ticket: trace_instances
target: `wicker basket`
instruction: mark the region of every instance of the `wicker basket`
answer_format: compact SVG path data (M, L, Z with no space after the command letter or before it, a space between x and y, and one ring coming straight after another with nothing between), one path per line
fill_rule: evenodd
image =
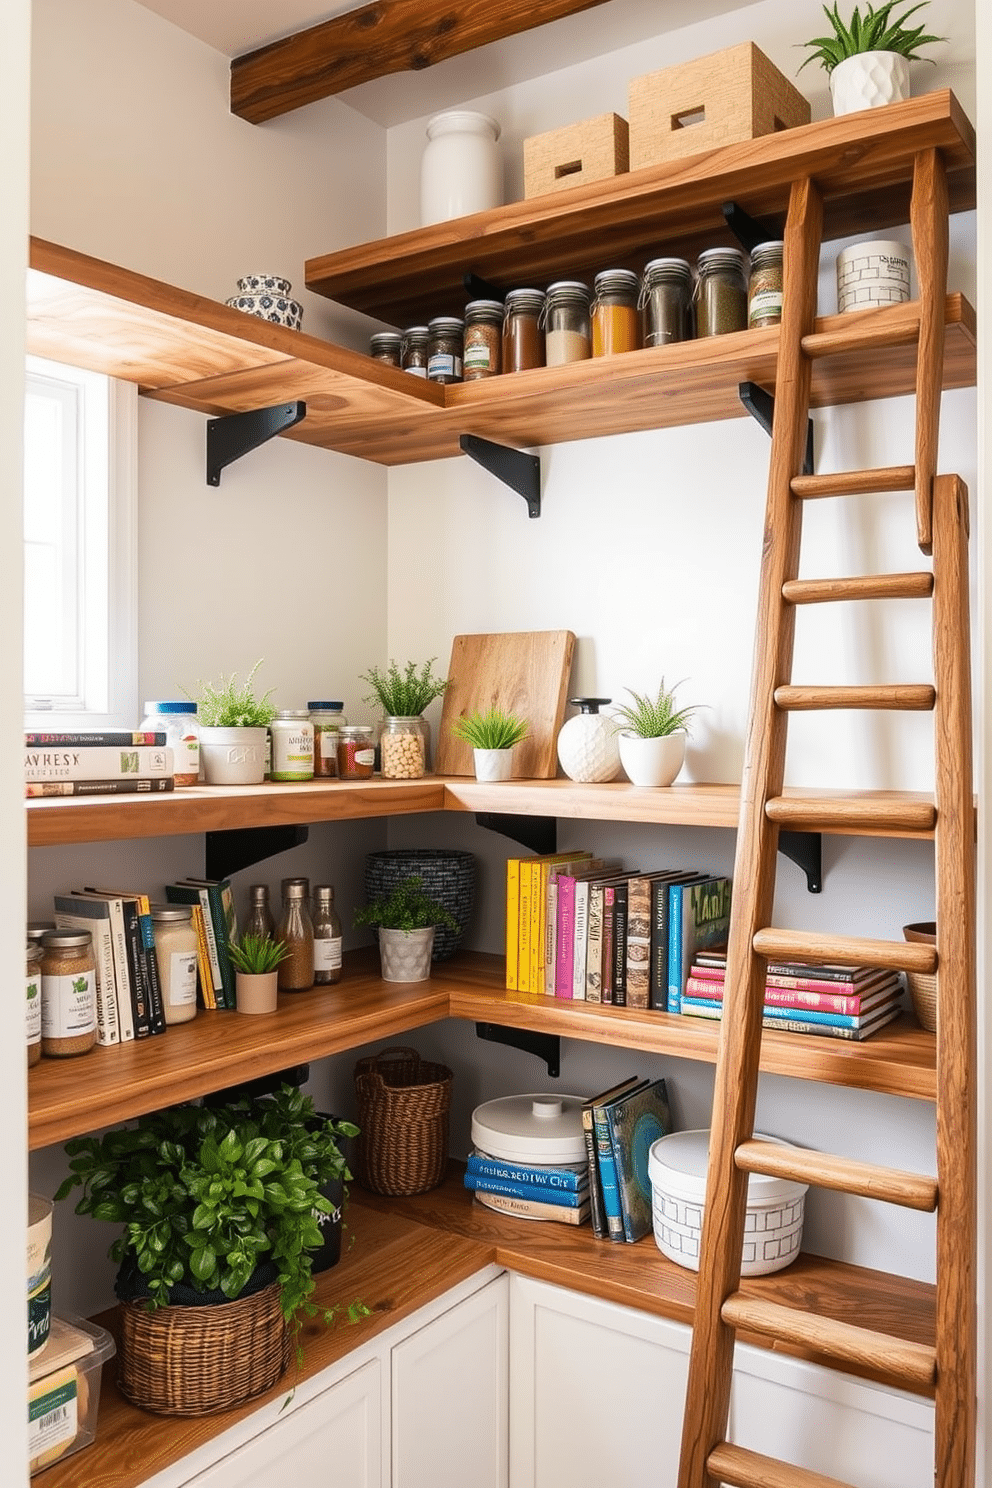
M423 891L442 905L452 916L459 928L454 930L444 924L436 927L431 961L437 962L450 958L459 948L467 930L474 906L476 882L476 859L470 852L451 849L426 849L392 849L372 853L367 856L365 870L365 892L369 901L385 896L405 878L415 875L421 879Z
M937 974L905 972L913 1009L918 1021L925 1030L935 1032L937 1027ZM903 926L904 939L908 942L936 945L936 922L919 922Z
M289 1361L290 1339L281 1308L279 1285L272 1284L252 1294L219 1304L195 1306L168 1306L151 1311L141 1302L123 1302L120 1309L122 1330L118 1385L122 1394L133 1403L150 1411L173 1415L194 1416L227 1409L262 1393L277 1382Z
M416 1050L406 1047L394 1047L357 1062L354 1073L359 1125L357 1176L361 1185L381 1195L408 1196L428 1191L442 1183L447 1166L449 1115L452 1072L446 1066L422 1060Z

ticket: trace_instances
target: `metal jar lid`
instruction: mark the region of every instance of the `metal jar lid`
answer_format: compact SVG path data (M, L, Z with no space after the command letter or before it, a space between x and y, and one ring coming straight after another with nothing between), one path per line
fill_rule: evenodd
M526 1094L493 1100L477 1107L472 1116L471 1135L473 1144L491 1157L534 1164L575 1164L585 1160L586 1150L581 1121L583 1098L569 1095Z
M460 317L444 316L432 318L429 323L428 332L432 335L447 333L461 333L463 329L463 321Z
M309 714L307 709L283 709L276 712L276 721L283 720L308 719Z
M314 700L308 702L307 706L309 711L316 712L328 711L339 712L343 710L343 701L337 700Z
M400 332L386 332L373 333L370 338L370 350L374 354L378 351L384 351L395 352L399 350L402 338Z
M169 922L189 920L192 918L192 906L187 904L169 903L153 903L150 908L153 921Z
M701 251L697 261L697 267L701 275L729 269L744 275L746 273L747 257L742 250L731 247L717 247Z
M61 949L89 947L91 943L91 932L76 929L70 930L57 929L48 931L42 937L42 944L44 949L54 948Z
M504 306L501 300L478 299L467 303L465 311L465 324L476 323L501 324L504 313Z
M750 256L752 269L766 267L770 265L781 265L783 257L784 245L782 240L764 242L752 248Z
M527 315L539 315L544 305L545 296L542 291L530 288L519 288L510 291L506 296L505 305L505 312L507 316L516 313Z
M594 280L594 298L598 299L604 295L636 296L639 289L639 278L635 272L627 269L608 269L597 273Z
M652 283L671 282L689 284L691 280L691 268L686 260L675 257L661 257L650 260L644 267L643 280L645 287L650 287Z

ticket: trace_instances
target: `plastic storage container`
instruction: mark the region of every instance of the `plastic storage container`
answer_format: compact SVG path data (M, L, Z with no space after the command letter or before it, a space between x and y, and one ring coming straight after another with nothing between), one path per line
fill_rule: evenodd
M196 703L189 701L145 701L144 716L140 725L141 731L165 732L167 747L172 747L174 760L173 777L175 788L194 786L198 783L200 768L200 747Z
M586 1149L581 1119L584 1097L552 1094L526 1094L493 1100L477 1107L472 1115L471 1134L473 1145L488 1156L527 1164L570 1165L586 1161Z
M709 1129L674 1133L651 1144L648 1167L652 1190L654 1236L659 1249L672 1261L691 1270L699 1270L699 1246L702 1223L709 1144ZM745 1275L765 1275L781 1270L795 1260L800 1251L807 1185L753 1173L748 1180L748 1198L741 1272ZM756 1133L756 1139L775 1142L780 1140Z
M30 1472L32 1476L56 1462L61 1461L92 1443L96 1436L102 1366L115 1352L115 1345L110 1333L90 1322L74 1318L53 1318L49 1338L45 1348L29 1364L28 1421Z

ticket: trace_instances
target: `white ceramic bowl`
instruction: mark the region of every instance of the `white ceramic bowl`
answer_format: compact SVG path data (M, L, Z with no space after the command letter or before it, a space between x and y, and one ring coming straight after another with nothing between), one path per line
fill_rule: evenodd
M239 294L226 300L226 304L243 312L295 330L301 329L303 310L301 304L284 296L267 292Z
M291 282L287 279L277 276L265 274L248 274L237 280L238 291L242 294L250 294L267 293L287 297L291 294L292 286Z

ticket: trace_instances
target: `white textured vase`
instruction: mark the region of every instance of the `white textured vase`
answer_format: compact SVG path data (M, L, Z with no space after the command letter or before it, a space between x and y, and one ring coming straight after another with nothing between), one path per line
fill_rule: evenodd
M430 975L434 935L434 926L408 931L379 927L378 932L382 978L387 981L398 982L414 982L427 980Z
M512 776L512 749L484 749L474 748L473 753L475 774L477 781L494 782L509 781Z
M654 788L670 786L678 775L684 761L687 734L685 730L678 730L666 736L647 738L625 732L621 733L618 740L621 763L625 772L632 783L638 786Z
M882 106L909 98L910 94L909 62L906 57L898 53L883 51L872 51L856 54L844 59L831 71L829 80L834 116Z
M558 759L566 775L574 781L582 783L600 783L614 780L621 769L616 726L613 720L599 713L598 708L612 700L600 698L572 698L569 702L583 710L563 725L557 739Z
M497 207L502 204L501 170L497 146L500 130L498 122L487 115L467 110L454 110L434 115L427 124L427 144L423 153L421 168L421 223L425 226Z
M200 752L205 781L208 785L259 784L264 781L268 732L266 728L219 728L200 726Z

